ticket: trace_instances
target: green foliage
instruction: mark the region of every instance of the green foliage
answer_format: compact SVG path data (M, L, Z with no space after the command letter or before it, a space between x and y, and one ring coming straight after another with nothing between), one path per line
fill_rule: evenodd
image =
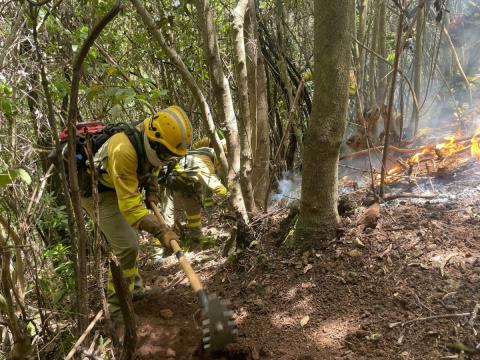
M14 104L13 98L13 91L12 87L7 84L8 83L0 82L0 110L6 115L4 116L10 117L15 114L15 110L16 108Z
M395 51L392 51L388 53L387 57L387 61L391 64L393 64L395 60Z
M23 169L19 168L21 169L17 169L5 171L0 170L0 188L8 185L14 182L15 179L18 178L28 185L32 184L31 183L31 178L29 174Z
M75 287L74 267L72 262L69 258L71 249L70 246L66 246L61 243L58 243L45 251L44 254L45 258L49 260L54 266L53 271L55 275L53 278L45 274L41 274L40 280L45 290L52 294L52 300L54 304L58 304L63 299L65 295L73 292Z
M42 200L44 205L44 209L41 217L37 221L36 223L42 230L54 232L63 230L68 228L68 218L65 205L58 205L55 198L53 194L49 193L44 195Z

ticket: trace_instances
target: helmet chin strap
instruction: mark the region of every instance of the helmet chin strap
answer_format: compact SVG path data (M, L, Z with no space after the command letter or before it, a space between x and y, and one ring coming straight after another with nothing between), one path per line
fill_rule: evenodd
M155 167L161 167L167 164L164 163L164 162L159 159L155 151L150 145L149 141L145 132L144 131L143 137L146 156L149 163Z

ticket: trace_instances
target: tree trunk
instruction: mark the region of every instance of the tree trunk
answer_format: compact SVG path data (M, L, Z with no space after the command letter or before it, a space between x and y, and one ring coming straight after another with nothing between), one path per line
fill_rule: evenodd
M241 187L237 177L240 170L240 148L238 140L238 134L237 123L228 81L224 73L222 63L220 58L216 34L216 30L210 5L208 0L197 0L196 5L198 10L200 27L203 37L205 56L207 61L214 97L220 101L216 102L217 106L216 110L226 127L226 138L228 149L228 169L223 173L227 174L227 181L231 194L230 200L234 209L242 214L245 221L247 221L246 209Z
M13 282L10 273L11 253L7 246L7 240L3 235L0 228L0 289L5 298L1 299L5 302L0 304L0 306L5 306L5 308L0 307L0 311L5 311L8 328L10 329L14 342L8 358L14 360L23 360L28 358L28 356L32 349L30 337L24 321L20 321L15 313L15 309L13 301L12 294L16 290L11 287Z
M244 36L244 22L246 11L248 4L248 0L240 0L234 10L233 15L234 16L233 25L236 71L238 87L239 109L240 116L238 121L239 125L239 130L241 150L240 181L247 210L251 213L256 212L255 203L253 195L253 190L251 181L252 163L251 133L252 127L248 95L249 91L247 77L246 58Z
M131 0L132 3L143 22L153 37L159 44L176 67L185 82L190 89L197 102L202 113L203 118L207 126L208 133L221 164L222 169L226 174L228 171L228 163L218 135L215 130L215 126L210 108L203 93L189 70L174 48L170 47L162 34L159 30L154 20L144 7L141 0Z
M82 76L82 65L87 55L90 48L108 23L117 15L120 10L120 0L117 0L109 12L100 19L96 24L82 45L79 52L76 56L73 65L73 72L70 96L70 101L68 111L68 166L71 197L76 220L78 240L77 247L78 272L77 273L79 314L79 329L81 334L85 330L88 324L88 300L87 277L87 261L86 250L87 236L85 226L85 222L81 205L76 160L76 123L79 112L77 103L79 90L80 80Z
M386 37L386 0L380 0L379 9L379 17L378 21L379 21L377 37L377 48L380 54L384 59L387 58ZM380 91L377 91L377 103L383 101L384 97L387 87L387 64L381 61L380 60L378 69L379 87L381 83ZM385 106L381 102L380 107Z
M358 41L365 45L366 35L366 24L368 8L368 0L360 0L359 25L357 36ZM365 50L362 46L359 49L359 67L358 72L357 85L359 89L363 89L364 84L365 64Z
M351 35L353 31L354 23L353 0L341 0L334 2L327 0L316 0L314 14L314 56L315 62L313 75L315 90L314 104L305 143L300 212L295 231L296 242L299 247L318 246L323 242L335 237L339 218L337 208L338 186L338 162L340 147L345 129L348 103L349 72L351 61Z
M396 82L396 78L398 71L398 67L403 43L402 40L402 30L404 15L404 8L400 9L399 21L397 30L397 34L395 56L393 68L392 73L392 78L391 82L389 100L387 113L387 117L385 121L385 129L384 131L385 137L382 158L381 176L379 194L382 198L384 194L384 185L385 181L386 167L388 155L388 149L390 137L390 131L392 116L393 105L395 93Z
M252 181L255 203L258 207L263 208L267 197L269 173L270 146L268 110L267 87L264 59L263 55L260 49L260 45L258 27L256 16L255 0L249 0L249 9L248 13L249 25L248 30L249 37L247 43L252 45L246 47L247 51L247 69L249 81L249 100L252 118L254 123L253 128L252 140L253 158Z
M369 66L368 84L369 92L369 108L373 108L377 106L376 93L376 81L375 74L377 59L374 54L369 54L370 59ZM378 52L378 45L377 40L379 29L379 11L377 6L376 8L372 9L372 15L374 18L374 25L373 30L371 34L371 47L373 51ZM377 2L380 0L376 0ZM364 106L367 107L367 105Z
M285 29L284 21L286 21L287 15L284 9L283 2L282 0L276 0L276 7L277 13L275 18L276 20L277 33L278 51L279 74L280 78L284 84L287 92L287 100L291 109L294 99L294 94L295 90L293 86L288 72L287 61L285 54L288 44L285 39L286 30ZM302 152L303 146L302 132L300 127L297 122L297 113L295 112L292 119L293 123L292 130L300 153Z
M418 99L422 98L421 97L421 83L423 63L423 53L424 31L425 13L424 6L420 6L419 10L418 8L419 13L417 17L416 29L414 59L414 91ZM417 132L419 124L419 116L420 118L419 110L415 105L413 108L413 113L412 117L414 122L413 131L413 136L415 136Z

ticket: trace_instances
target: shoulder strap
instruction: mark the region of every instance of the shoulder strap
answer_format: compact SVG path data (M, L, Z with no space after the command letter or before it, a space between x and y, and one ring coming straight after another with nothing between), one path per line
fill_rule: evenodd
M126 127L124 131L134 148L137 154L137 162L138 160L137 169L138 174L142 171L143 167L143 161L145 157L145 152L143 142L141 136L141 134L135 128L128 126L130 127Z

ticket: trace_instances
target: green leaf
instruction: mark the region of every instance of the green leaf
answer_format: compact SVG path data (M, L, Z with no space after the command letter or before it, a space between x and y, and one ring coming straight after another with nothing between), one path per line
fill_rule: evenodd
M109 111L109 112L113 118L118 118L121 114L122 110L122 106L119 104L115 104Z
M29 321L26 327L29 332L30 336L34 336L36 332L36 329L33 323L33 322Z
M13 171L16 171L18 177L28 185L32 184L31 183L31 178L29 174L23 169L18 169Z
M69 92L69 84L65 78L62 78L55 80L54 83L53 83L60 96L61 97L62 97L66 96Z
M391 64L393 64L395 59L395 51L394 53L393 51L389 53L387 57L387 61Z
M59 303L61 301L65 294L65 290L61 289L63 290L57 290L53 295L53 299L52 299L55 304Z
M474 348L463 343L458 341L452 344L447 345L447 349L448 348L453 351L463 352L470 353L475 353L477 350Z
M98 97L102 89L103 88L99 85L97 84L92 84L92 86L91 87L87 89L86 94L88 100L93 100L97 97Z
M10 100L3 96L0 96L0 110L7 116L9 116L13 114L14 110L12 103Z
M94 59L98 58L97 57L97 52L95 48L91 48L88 53L88 56Z
M311 81L313 80L313 76L311 70L306 70L308 71L304 72L303 76L303 80L306 82Z
M6 172L0 173L0 187L3 187L10 184L18 177L28 185L31 183L31 178L27 172L23 169L17 169L15 170L11 170Z
M139 71L140 71L140 75L145 79L148 79L149 77L148 73L145 70L142 66L140 66Z
M116 66L112 65L110 65L109 67L108 65L107 71L107 75L110 76L114 75L118 73L118 68Z
M0 83L0 93L4 92L3 93L8 96L12 96L13 94L13 90L11 86L10 86L6 83Z
M168 95L168 90L164 89L153 89L151 93L152 95L152 99L155 100L159 99Z

